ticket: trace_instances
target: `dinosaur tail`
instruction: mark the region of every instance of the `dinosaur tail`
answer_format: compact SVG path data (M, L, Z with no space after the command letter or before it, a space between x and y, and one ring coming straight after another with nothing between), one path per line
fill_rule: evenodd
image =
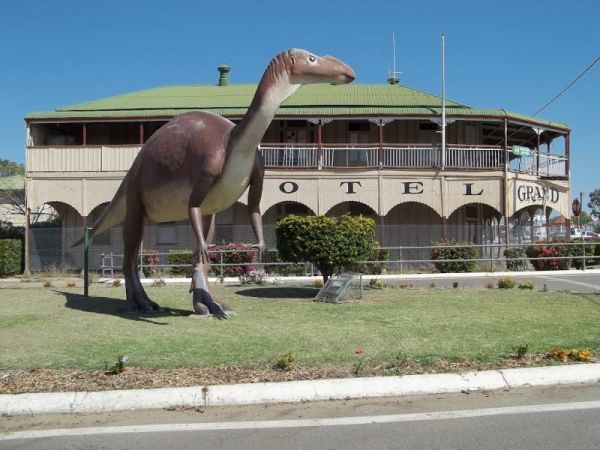
M123 180L112 200L90 229L90 238L92 239L107 230L121 223L125 219L126 207L126 188L129 176L128 173ZM83 243L83 237L76 242L73 247Z

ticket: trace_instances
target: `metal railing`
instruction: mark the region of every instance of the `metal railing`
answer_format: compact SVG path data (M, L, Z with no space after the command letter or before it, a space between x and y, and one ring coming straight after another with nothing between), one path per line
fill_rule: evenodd
M320 146L314 143L297 143L271 144L261 144L260 149L267 168L298 168L307 169L332 168L439 168L445 160L445 167L453 169L477 169L502 170L504 165L504 149L500 146L447 144L445 159L442 158L441 146L431 144L389 143L381 144L324 144ZM142 145L65 145L27 147L27 172L81 172L124 171L128 170ZM533 151L531 155L512 159L509 164L509 169L516 172L549 177L567 177L567 156Z
M479 271L493 272L506 270L506 264L518 264L523 265L529 263L533 267L538 261L543 262L551 267L564 265L568 267L574 261L578 267L584 270L590 265L600 260L600 255L586 253L586 246L595 245L600 246L600 242L583 241L579 242L534 243L528 244L500 244L496 243L480 244L435 245L423 246L404 246L384 247L380 248L389 255L389 259L379 260L356 261L353 265L362 265L368 268L374 268L378 271L384 270L401 274L414 272L415 267L424 270L435 271L436 264L443 266L455 263L474 263L478 264ZM209 255L218 254L218 261L211 261L212 272L218 276L224 277L226 267L247 267L251 269L259 269L277 275L277 266L286 266L295 265L304 268L303 272L307 275L315 275L319 273L311 262L285 262L255 261L244 263L226 263L224 257L225 253L256 253L257 249L221 250L209 250ZM505 249L544 247L546 249L554 249L558 247L566 247L570 249L568 255L532 256L523 257L505 257ZM478 250L478 257L464 259L460 258L436 259L432 257L432 250L437 249L464 249L465 247ZM172 264L166 263L150 264L144 263L144 256L166 256L176 254L191 254L190 250L181 252L140 254L138 267L141 274L145 268L160 269L166 269L184 267L190 267L190 264ZM122 260L123 256L111 253L110 255L101 254L103 263L100 269L105 277L108 272L113 276L115 272L121 270L121 265L115 263L115 259ZM420 254L424 257L414 257Z

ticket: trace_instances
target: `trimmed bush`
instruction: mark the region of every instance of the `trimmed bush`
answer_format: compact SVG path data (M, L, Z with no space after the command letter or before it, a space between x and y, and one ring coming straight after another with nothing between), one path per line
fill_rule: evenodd
M535 269L538 270L567 270L571 265L571 258L565 258L571 256L571 250L569 245L559 245L564 242L557 241L550 244L543 242L535 243L527 247L526 253ZM535 258L551 258L553 257L562 257L562 259L532 259Z
M289 215L278 222L276 226L277 247L279 254L283 260L293 262L312 262L317 266L326 282L336 269L342 266L347 266L356 261L368 260L374 253L375 246L374 229L375 225L374 220L366 217L345 215L338 218L323 216L305 216Z
M22 244L21 240L15 239L2 239L0 242L0 277L5 277L19 273L21 269L21 264Z
M454 240L439 240L432 245L437 246L432 249L431 259L435 260L434 265L437 271L443 273L453 273L472 272L477 269L477 265L476 261L469 261L477 258L478 254L477 248L465 243L460 243ZM465 260L463 261L454 261L456 260Z
M506 259L506 264L507 270L512 271L525 271L529 269L529 264L525 247L511 247L506 249L505 249L503 254Z

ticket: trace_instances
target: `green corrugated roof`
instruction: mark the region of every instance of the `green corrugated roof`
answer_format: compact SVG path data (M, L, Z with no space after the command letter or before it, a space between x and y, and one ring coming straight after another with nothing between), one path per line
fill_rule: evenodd
M58 108L54 111L31 113L25 119L91 119L157 117L168 117L192 110L207 110L225 116L242 116L246 111L258 86L252 83L226 86L204 85L171 86L155 88ZM441 114L441 98L424 92L399 85L386 85L351 84L338 86L319 84L304 86L281 106L278 112L279 116L379 116L383 115L398 116L429 116ZM564 123L550 121L508 112L501 109L478 109L447 100L447 115L452 116L472 116L509 117L537 124L563 129L569 129Z
M20 190L24 189L25 183L25 177L22 175L14 175L10 176L0 177L0 190Z

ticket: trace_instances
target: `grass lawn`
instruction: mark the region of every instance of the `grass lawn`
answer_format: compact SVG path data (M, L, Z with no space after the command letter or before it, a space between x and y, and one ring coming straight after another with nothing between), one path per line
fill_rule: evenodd
M371 363L384 364L397 360L397 356L425 366L435 365L436 361L486 363L499 363L516 352L516 347L527 344L530 353L544 353L552 347L589 347L596 356L600 350L600 295L489 289L485 290L403 289L366 290L363 302L337 305L311 302L316 290L312 288L268 287L213 287L216 297L230 305L237 315L228 320L194 319L187 317L191 311L191 295L187 294L187 286L147 288L149 295L165 309L163 313L141 317L124 314L124 287L96 286L90 290L91 298L84 299L79 288L0 289L0 370L23 370L35 368L102 370L124 354L130 357L129 365L151 369L208 366L273 365L281 354L293 351L299 365L353 365L358 360L354 350L361 348Z

